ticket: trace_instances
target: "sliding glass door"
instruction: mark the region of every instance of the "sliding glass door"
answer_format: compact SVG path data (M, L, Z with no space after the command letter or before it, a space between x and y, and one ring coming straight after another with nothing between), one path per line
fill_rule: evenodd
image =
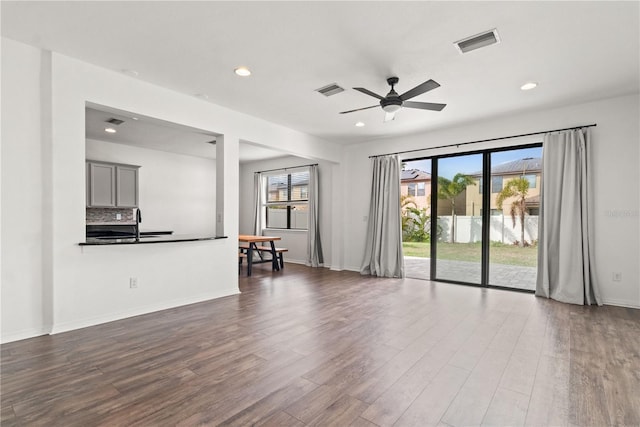
M540 198L542 148L540 143L522 147L481 151L460 155L441 156L403 162L402 183L403 247L405 255L405 270L408 277L484 286L529 290L535 290L537 254L537 229Z
M482 226L481 207L469 194L478 191L478 185L482 175L483 158L482 154L466 155L437 159L436 165L437 171L434 191L437 199L437 211L435 261L435 279L477 284L482 284Z
M432 209L431 204L432 173L431 168L432 160L407 161L402 163L401 180L401 202L403 247L405 266L405 273L407 277L430 280L430 268L431 238L430 229Z
M490 205L490 235L488 275L488 285L518 289L535 290L537 263L538 216L540 205L540 188L542 176L542 146L523 149L514 149L491 153L491 172L489 201Z

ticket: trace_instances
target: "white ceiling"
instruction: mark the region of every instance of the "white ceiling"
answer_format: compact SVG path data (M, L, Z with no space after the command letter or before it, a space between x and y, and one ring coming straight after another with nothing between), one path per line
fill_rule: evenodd
M212 159L216 159L216 145L211 143L217 138L215 134L201 130L100 105L92 104L85 108L85 123L86 137L91 139L163 151ZM240 143L239 158L240 163L269 159L287 156L286 153L247 143ZM124 121L120 125L114 125L106 122L113 118ZM115 129L117 133L109 133L104 130L109 127Z
M115 70L136 70L138 78L191 95L206 94L211 102L340 143L354 143L382 137L418 132L499 115L638 92L640 55L639 2L480 2L268 2L2 2L2 35ZM383 123L383 112L378 108L344 115L338 112L377 104L375 99L349 88L361 86L383 95L389 90L384 79L394 75L400 77L399 94L430 78L442 86L412 100L449 104L442 112L402 109L393 122ZM452 42L496 27L503 42L463 55L456 50ZM334 81L349 90L328 98L313 91ZM254 72L248 79L235 76L232 69L244 64ZM518 88L526 81L538 81L539 88L525 93ZM354 128L355 121L364 121L366 127Z
M215 140L215 135L184 126L166 122L108 108L96 106L95 108L87 107L85 110L86 138L91 139L135 146L150 149L215 159L216 155L216 146L210 142ZM120 125L114 125L106 122L113 118L124 121ZM109 133L105 132L106 127L114 129L117 133Z

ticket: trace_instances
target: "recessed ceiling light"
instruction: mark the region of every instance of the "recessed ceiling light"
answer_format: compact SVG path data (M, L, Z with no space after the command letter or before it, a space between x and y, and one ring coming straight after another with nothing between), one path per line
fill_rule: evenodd
M360 121L354 124L356 125L354 126L359 127L364 127L365 125L365 123Z
M538 84L535 82L527 82L520 87L520 89L524 91L531 90L537 87Z
M136 121L140 119L137 117L131 117L132 120L136 120Z
M116 133L116 129L109 127L108 127L104 129L106 131L104 132L111 133Z
M239 67L234 69L235 74L236 74L239 76L246 77L251 75L251 71L246 67L245 66L241 66Z

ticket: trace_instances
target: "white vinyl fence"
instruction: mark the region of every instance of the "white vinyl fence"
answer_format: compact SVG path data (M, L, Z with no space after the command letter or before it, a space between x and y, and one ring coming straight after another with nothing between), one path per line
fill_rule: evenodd
M510 244L520 240L521 234L520 219L516 218L515 228L511 216L497 215L499 216L491 216L490 223L490 240ZM470 243L482 241L482 221L480 216L455 216L455 242L460 243ZM538 216L531 216L527 215L525 218L525 241L531 243L538 240ZM441 228L440 241L449 242L451 233L451 216L440 216L437 221Z

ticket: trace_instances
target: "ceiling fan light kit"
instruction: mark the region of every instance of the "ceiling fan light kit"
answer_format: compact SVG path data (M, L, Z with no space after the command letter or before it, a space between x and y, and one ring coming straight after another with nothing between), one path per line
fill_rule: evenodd
M245 66L241 66L234 69L234 73L239 76L243 77L247 77L251 75L251 71Z
M353 88L360 92L373 97L379 99L379 104L385 113L385 122L393 120L396 112L402 107L436 111L441 111L447 104L442 104L419 102L413 102L408 100L441 86L433 80L429 80L400 95L395 91L395 86L399 81L399 77L389 77L386 82L391 86L390 92L384 97L381 96L367 89L359 87ZM340 114L344 114L378 107L376 105L358 109L340 112Z

